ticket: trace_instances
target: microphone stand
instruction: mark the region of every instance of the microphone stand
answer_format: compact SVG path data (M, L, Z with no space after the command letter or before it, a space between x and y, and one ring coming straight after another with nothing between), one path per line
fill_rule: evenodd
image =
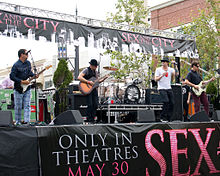
M35 87L34 85L35 89L35 106L36 110L35 117L36 122L35 123L38 121L38 109L37 94L37 89L36 78L35 76L34 82ZM33 67L34 73L36 76L38 74L35 63L33 57L31 53L31 51L29 51L29 53L31 57Z

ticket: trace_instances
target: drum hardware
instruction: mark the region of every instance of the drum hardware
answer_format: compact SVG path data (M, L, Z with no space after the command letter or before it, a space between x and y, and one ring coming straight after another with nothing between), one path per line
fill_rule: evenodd
M111 71L117 71L118 69L110 66L106 66L104 67L103 68L103 69Z

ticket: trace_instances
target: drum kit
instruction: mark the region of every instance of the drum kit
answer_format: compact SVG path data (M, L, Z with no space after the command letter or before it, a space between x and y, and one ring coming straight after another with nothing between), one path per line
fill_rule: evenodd
M138 78L132 79L130 75L129 78L125 79L113 79L108 82L103 82L99 87L98 92L99 90L100 104L143 104L145 100L145 92L141 87L143 86L140 86L142 82L143 82L141 78ZM113 67L107 66L102 68L108 71L117 71L118 69Z

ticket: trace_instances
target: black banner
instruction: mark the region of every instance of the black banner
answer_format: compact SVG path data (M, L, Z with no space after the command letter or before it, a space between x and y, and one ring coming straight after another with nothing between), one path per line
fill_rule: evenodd
M38 145L36 128L28 128L4 127L0 127L0 176L28 176L26 175L35 176L39 176L40 172L38 156Z
M24 38L34 40L41 40L53 42L57 42L60 40L69 44L77 45L85 47L89 47L99 49L106 49L117 50L125 52L135 52L149 54L157 54L161 55L168 54L178 56L195 58L199 57L196 48L195 41L187 40L180 40L155 36L141 34L132 32L117 30L101 27L94 27L76 23L56 20L47 18L40 18L36 17L17 14L0 10L0 35L16 38Z
M201 175L220 175L220 128L218 123L186 123L176 124L173 123L169 124L163 124L107 125L67 126L41 127L37 128L38 133L40 150L42 173L43 176L57 175L70 176L115 176L119 175L138 176L154 176Z

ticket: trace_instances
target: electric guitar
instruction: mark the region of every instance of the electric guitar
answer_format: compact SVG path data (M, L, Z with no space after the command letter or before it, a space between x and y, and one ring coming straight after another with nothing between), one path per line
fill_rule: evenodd
M92 77L87 81L93 81L94 83L94 85L93 86L87 83L83 82L80 81L79 85L79 89L82 94L87 95L91 93L95 88L99 87L99 81L104 78L108 77L109 75L115 73L113 72L110 73L98 79L96 77Z
M36 76L34 76L28 79L28 80L30 83L26 85L27 84L21 84L20 87L21 87L19 93L24 93L32 83L31 82L32 80L36 78ZM50 65L46 67L38 73L38 75L42 74L45 70L47 70L53 66L51 65Z
M192 88L193 91L195 95L199 97L202 93L206 91L206 85L207 87L208 83L207 84L203 84L203 81L202 81L198 84L199 88L200 89L197 89L193 87ZM219 78L219 76L215 76L217 77L212 77L215 78Z

